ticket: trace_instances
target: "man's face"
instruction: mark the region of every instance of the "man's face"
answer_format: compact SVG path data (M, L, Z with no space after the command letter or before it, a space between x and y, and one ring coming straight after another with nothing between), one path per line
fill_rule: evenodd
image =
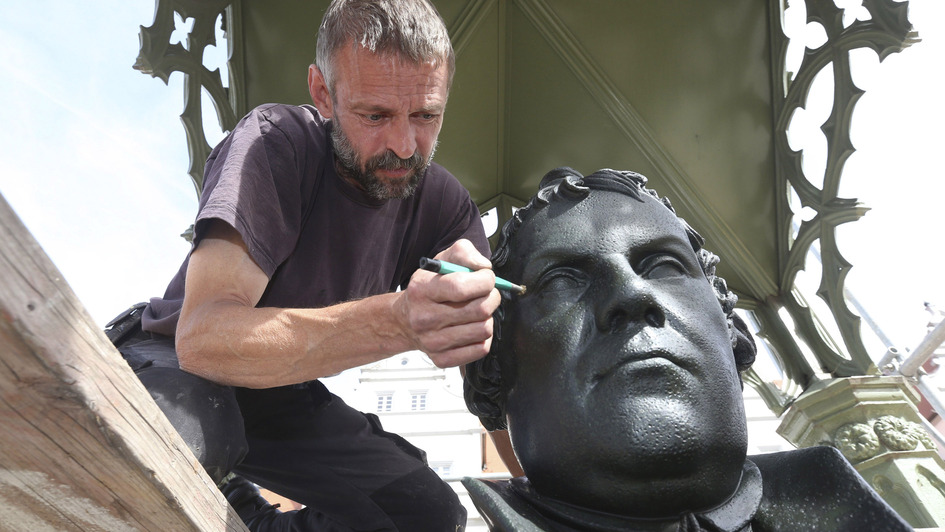
M656 517L668 509L661 505L668 495L696 486L727 497L737 486L747 445L741 391L725 317L677 217L648 195L639 201L618 192L594 190L580 203L558 198L530 218L515 235L508 264L496 273L526 284L528 293L510 300L501 338L503 383L507 383L507 413L513 446L530 480L540 494L602 511ZM720 502L693 497L694 509ZM641 508L629 508L627 501L644 501Z
M377 200L396 199L406 199L413 194L432 161L433 150L426 159L417 151L409 159L401 159L389 150L380 155L369 157L365 160L348 137L339 121L334 119L331 134L332 144L336 158L336 163L339 174L354 183L370 197ZM386 172L407 171L402 177L392 177L385 179L378 175L378 171Z
M377 199L402 198L411 195L432 160L447 100L448 71L446 65L436 66L429 63L415 65L394 56L375 54L358 46L341 48L335 55L335 86L329 102L316 103L323 115L333 120L332 138L340 174Z

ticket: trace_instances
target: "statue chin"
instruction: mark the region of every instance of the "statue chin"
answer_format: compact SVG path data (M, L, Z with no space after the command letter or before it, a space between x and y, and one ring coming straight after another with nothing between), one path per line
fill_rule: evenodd
M600 464L583 464L583 473L562 474L562 470L572 466L563 464L549 470L541 466L534 475L528 473L535 464L523 465L530 482L537 492L565 503L597 511L640 518L670 518L686 511L708 510L725 502L737 490L745 457L742 453L742 460L711 463L700 463L687 474L667 475L663 477L653 476L647 479L630 475L627 471L621 471L616 463L602 460Z
M595 416L593 426L581 432L594 437L576 437L565 432L574 431L574 427L528 434L538 424L530 423L520 430L510 417L510 433L515 451L530 482L537 492L565 503L607 513L647 518L673 517L684 511L711 509L727 500L737 490L747 450L747 435L744 424L729 423L712 427L694 416L691 407L650 403L654 410L634 409L642 419L630 420L630 428L614 422L616 418L607 415Z

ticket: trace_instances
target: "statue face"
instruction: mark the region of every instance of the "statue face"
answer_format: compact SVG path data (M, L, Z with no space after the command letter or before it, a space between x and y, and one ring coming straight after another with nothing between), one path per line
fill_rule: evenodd
M507 395L507 413L513 445L530 481L539 493L587 508L642 517L672 515L682 499L690 510L706 509L725 501L737 486L747 445L743 404L726 319L677 217L651 196L638 200L617 192L594 190L580 202L557 198L533 215L515 234L509 261L497 274L525 283L528 293L511 299L503 326L501 364Z

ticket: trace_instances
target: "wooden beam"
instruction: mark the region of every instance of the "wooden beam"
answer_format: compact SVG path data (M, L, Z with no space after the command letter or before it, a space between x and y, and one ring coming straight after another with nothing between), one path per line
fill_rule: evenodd
M246 531L242 523L113 346L85 310L52 263L0 195L0 530L53 530ZM130 268L136 258L128 257Z

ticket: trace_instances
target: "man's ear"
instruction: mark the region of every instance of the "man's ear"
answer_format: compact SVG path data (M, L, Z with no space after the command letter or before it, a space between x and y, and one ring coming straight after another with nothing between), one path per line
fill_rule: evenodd
M331 95L324 78L321 72L315 64L311 64L309 68L308 81L309 91L313 104L322 116L326 118L332 118L333 111Z

